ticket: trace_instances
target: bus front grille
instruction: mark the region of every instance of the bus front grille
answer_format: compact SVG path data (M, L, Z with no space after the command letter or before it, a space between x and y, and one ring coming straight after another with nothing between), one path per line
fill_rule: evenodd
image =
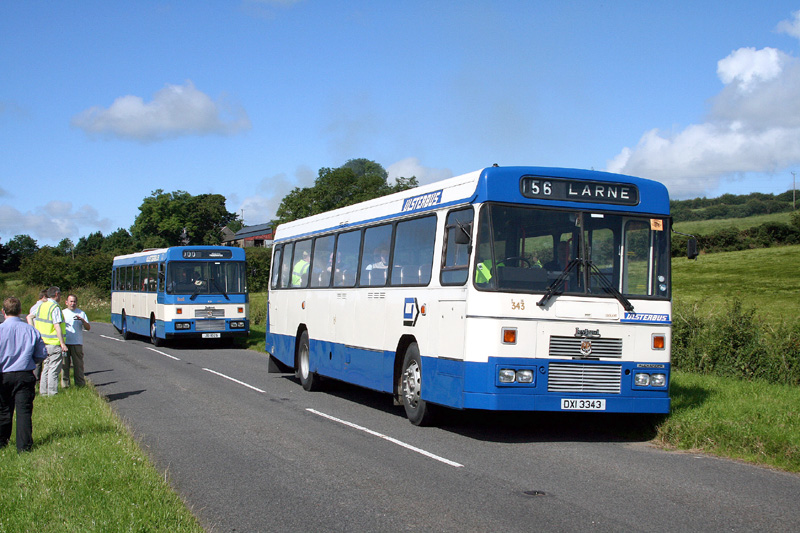
M207 308L203 309L195 309L195 318L220 318L225 317L225 309Z
M621 365L606 365L571 363L550 363L548 377L548 392L571 392L620 394Z
M198 331L225 331L225 320L211 320L197 320L195 323L195 329Z
M579 337L550 336L549 354L551 357L566 358L616 358L618 359L622 357L622 339L606 338L596 338L588 339L590 343L588 353L581 352L582 341L587 340Z

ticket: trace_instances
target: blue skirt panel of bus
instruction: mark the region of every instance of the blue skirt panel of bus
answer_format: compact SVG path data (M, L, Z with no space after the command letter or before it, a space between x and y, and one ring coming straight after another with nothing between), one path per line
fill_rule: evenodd
M174 337L185 335L196 335L202 333L244 333L249 331L249 320L244 320L245 327L233 329L229 327L230 320L225 320L225 326L221 328L197 330L196 325L199 320L191 319L187 320L181 319L180 322L189 322L192 326L188 329L184 329L176 330L173 322L165 322L161 320L156 320L156 333L159 338ZM125 319L127 330L131 333L143 336L150 336L150 323L149 318L126 315ZM122 315L112 313L111 318L111 323L119 330L123 329Z
M486 364L422 356L422 396L426 401L460 409L547 411L561 411L564 400L605 400L604 412L651 413L669 413L670 403L668 392L671 365L644 365L634 362L607 362L566 360L543 360L520 358L490 358ZM385 392L394 392L394 352L366 350L325 341L309 340L310 370L325 376ZM550 365L554 363L588 365L609 365L619 369L619 393L569 392L551 392L547 390ZM268 332L266 338L267 351L287 366L294 367L295 337L283 335L273 335ZM532 383L500 383L498 374L501 369L530 370L533 376ZM638 387L633 384L634 374L641 372L651 374L666 374L666 387Z

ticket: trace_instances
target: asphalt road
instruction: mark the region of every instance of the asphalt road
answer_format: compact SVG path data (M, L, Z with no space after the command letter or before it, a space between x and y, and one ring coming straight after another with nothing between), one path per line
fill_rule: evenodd
M621 428L637 419L615 416L449 412L438 428L413 427L388 396L330 381L325 392L306 393L291 374L268 374L265 354L202 344L153 348L145 338L125 342L111 325L97 323L85 334L86 372L91 381L121 417L209 532L321 531L800 531L800 477L703 455L662 451L644 442L620 439Z

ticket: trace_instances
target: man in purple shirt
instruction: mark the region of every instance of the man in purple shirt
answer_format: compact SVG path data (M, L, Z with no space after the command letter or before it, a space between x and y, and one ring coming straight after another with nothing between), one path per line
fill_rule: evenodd
M43 361L47 356L46 347L39 332L20 318L21 304L19 299L10 296L3 303L4 322L0 323L0 449L8 444L11 436L12 422L15 409L17 413L16 436L17 452L30 451L33 443L32 434L32 414L36 380L33 371L37 362Z

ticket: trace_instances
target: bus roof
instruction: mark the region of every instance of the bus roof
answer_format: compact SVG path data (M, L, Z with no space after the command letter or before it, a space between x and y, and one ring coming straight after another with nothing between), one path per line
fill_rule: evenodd
M404 214L420 213L444 207L492 201L520 204L545 205L554 207L587 210L616 211L664 216L669 215L669 199L666 187L659 182L630 176L590 170L544 167L490 167L447 179L283 224L276 228L275 242L397 217ZM535 188L526 191L527 185L537 181L555 184L559 192L549 196L534 193ZM619 197L629 193L624 202Z
M241 261L245 260L245 253L243 249L236 247L200 245L196 246L180 246L156 249L148 249L135 253L113 257L113 265L132 265L171 260L221 260L225 259Z

